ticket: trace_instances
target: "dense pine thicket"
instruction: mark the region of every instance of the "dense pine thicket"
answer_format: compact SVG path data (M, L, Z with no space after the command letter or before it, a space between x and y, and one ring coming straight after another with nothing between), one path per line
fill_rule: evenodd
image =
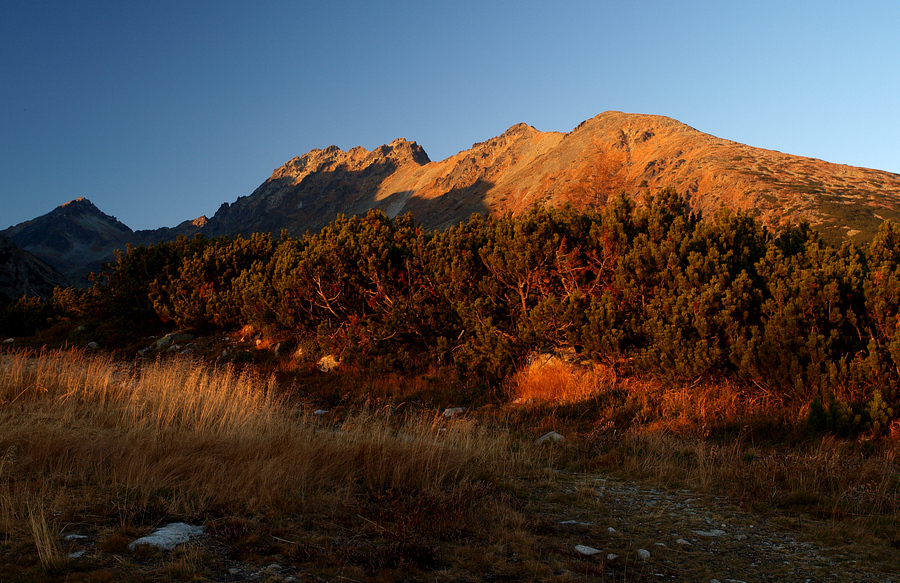
M653 374L675 383L718 379L749 383L786 401L812 403L811 421L823 429L841 432L883 428L894 416L891 408L900 398L900 226L886 222L865 254L848 242L838 249L825 244L814 229L802 222L773 235L752 217L723 210L702 222L676 191L666 188L639 206L623 193L601 212L536 207L524 215L487 219L478 215L447 231L426 232L407 215L392 220L375 210L364 217L339 217L323 231L299 239L269 236L197 238L128 249L96 282L93 290L57 289L51 304L56 311L140 328L169 321L182 328L213 329L251 324L274 333L288 333L311 354L336 353L344 362L371 369L416 370L430 364L455 365L465 378L483 386L503 380L535 352L561 351L635 372ZM5 308L4 322L20 321L47 307L33 302Z

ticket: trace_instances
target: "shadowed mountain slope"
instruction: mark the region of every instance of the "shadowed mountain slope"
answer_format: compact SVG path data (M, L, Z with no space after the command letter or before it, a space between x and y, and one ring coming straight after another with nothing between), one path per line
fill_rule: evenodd
M63 275L39 259L15 245L11 240L0 235L0 304L6 301L14 301L26 295L32 296L51 297L54 286L67 284Z
M174 239L180 234L191 235L206 223L204 218L193 222L187 221L173 229L165 228L149 231L133 231L114 217L105 214L88 200L82 197L61 205L49 213L9 228L0 233L13 241L16 245L59 271L75 285L85 287L89 285L85 276L90 272L100 272L103 263L113 260L115 250L125 250L126 246Z

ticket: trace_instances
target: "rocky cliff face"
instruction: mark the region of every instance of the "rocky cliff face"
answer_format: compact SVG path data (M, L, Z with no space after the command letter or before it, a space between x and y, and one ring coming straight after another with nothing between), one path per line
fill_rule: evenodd
M232 204L224 203L202 230L210 235L262 232L279 233L283 228L298 236L308 230L314 231L331 222L338 213L351 214L365 213L370 208L377 206L377 198L382 184L396 173L427 164L429 160L423 149L414 142L398 139L371 152L360 147L345 152L334 146L321 150L314 150L293 159L274 171L271 177L249 196L240 198Z
M885 218L900 219L900 175L824 162L752 147L711 136L667 117L607 112L582 123L569 133L541 132L522 123L512 127L506 133L442 161L432 163L417 144L400 139L371 152L357 147L345 153L336 147L312 151L281 166L252 195L222 206L203 231L212 235L287 230L294 235L316 230L331 221L337 213L359 214L378 207L392 217L409 211L427 228L442 228L465 220L474 212L498 215L507 212L519 213L535 203L602 207L610 197L623 190L635 196L671 185L686 195L692 209L710 217L721 206L748 211L773 228L805 216L833 242L847 236L864 244Z
M51 297L54 286L67 284L64 276L47 264L16 246L10 239L0 236L0 304L6 301L14 301L25 295L32 296Z

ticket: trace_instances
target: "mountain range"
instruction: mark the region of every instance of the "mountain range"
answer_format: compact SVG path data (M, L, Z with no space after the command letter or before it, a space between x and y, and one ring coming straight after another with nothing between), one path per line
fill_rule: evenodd
M722 206L750 213L773 229L805 217L831 242L848 238L861 245L870 240L884 219L900 220L900 175L884 171L848 166L757 148L708 135L675 120L661 116L607 112L585 121L568 133L539 131L523 123L442 161L431 161L421 145L401 138L370 151L358 146L345 152L335 146L311 151L282 165L250 195L222 205L212 217L185 221L176 227L135 232L82 198L62 205L50 213L0 232L23 250L46 262L75 284L83 282L84 275L112 258L114 250L202 233L211 236L268 232L301 235L330 223L337 214L362 214L375 207L392 217L409 212L427 229L441 229L461 222L476 212L493 215L522 212L534 204L602 207L610 197L623 190L637 197L669 185L684 194L692 210L709 217Z

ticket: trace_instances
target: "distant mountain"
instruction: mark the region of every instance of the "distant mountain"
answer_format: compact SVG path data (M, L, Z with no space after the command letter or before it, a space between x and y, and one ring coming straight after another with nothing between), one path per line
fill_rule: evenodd
M622 190L634 195L671 185L685 194L692 209L710 217L720 206L749 211L773 229L805 216L832 242L847 236L862 244L870 239L884 219L900 219L900 174L847 166L752 147L705 134L672 119L660 116L606 112L580 124L570 133L542 132L522 123L512 127L507 132L442 161L433 163L418 144L400 139L371 152L359 147L345 152L334 146L295 158L273 172L272 176L249 196L222 206L204 228L205 232L220 234L287 229L293 235L316 230L333 219L336 213L358 214L377 207L392 216L410 211L426 227L439 229L468 218L474 212L493 214L519 213L533 204L603 206L609 197Z
M56 285L68 285L65 277L49 265L18 247L8 238L0 236L0 304L7 301L14 301L25 295L33 296L50 297Z
M493 215L522 212L534 204L559 205L570 203L579 208L600 207L621 190L637 197L669 185L684 193L691 208L709 217L722 206L751 213L773 229L805 216L833 243L845 238L866 244L884 219L900 220L900 174L854 167L752 147L705 134L675 120L660 116L606 112L586 121L568 133L542 132L524 124L515 125L503 134L435 163L416 142L399 139L370 151L358 146L345 152L335 146L311 151L284 164L250 195L222 205L213 217L182 222L178 227L135 232L82 198L62 205L50 213L1 232L19 246L70 276L81 277L113 258L113 250L201 233L212 236L287 231L296 237L332 222L337 214L362 214L375 207L392 217L409 212L426 228L437 229L460 223L476 212Z
M133 231L114 217L105 214L85 198L79 198L59 206L49 213L9 228L1 232L19 247L53 267L75 285L84 287L88 285L86 275L90 272L101 272L102 264L112 260L116 249L125 250L127 246L173 239L179 234L191 234L198 231L206 219L198 220L196 226L188 221L173 229L166 228L149 231Z

